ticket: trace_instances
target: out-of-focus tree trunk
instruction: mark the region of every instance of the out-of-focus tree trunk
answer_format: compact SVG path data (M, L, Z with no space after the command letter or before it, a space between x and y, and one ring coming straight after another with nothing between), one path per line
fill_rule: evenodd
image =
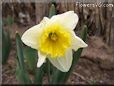
M108 44L110 45L112 40L112 36L111 38L112 32L112 7L101 7L103 8L99 8L99 13L100 17L99 15L100 19L100 22L101 28L99 28L100 30L100 36L102 36L104 41ZM97 21L98 21L98 20L97 19Z
M35 9L36 13L36 24L38 24L44 16L48 16L48 11L49 13L48 9L49 11L49 7L48 4L50 3L43 2L45 3L41 2L38 2L40 3L36 2L35 5L36 11Z

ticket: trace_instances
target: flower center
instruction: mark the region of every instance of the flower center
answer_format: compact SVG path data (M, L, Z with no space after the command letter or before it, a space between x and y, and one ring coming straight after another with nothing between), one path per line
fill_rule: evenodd
M51 32L49 34L49 38L54 41L56 41L58 38L57 34L54 32L55 33Z
M56 24L54 24L45 28L44 29L43 33L42 33L39 42L40 40L40 45L39 50L43 53L47 54L48 55L52 58L61 57L59 56L64 56L66 52L67 48L69 48L71 44L71 35L69 31L60 25Z

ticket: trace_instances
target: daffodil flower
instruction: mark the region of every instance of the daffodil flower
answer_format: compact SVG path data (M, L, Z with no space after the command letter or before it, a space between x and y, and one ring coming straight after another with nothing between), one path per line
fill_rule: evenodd
M40 24L36 25L32 27L26 31L25 32L22 36L22 40L24 44L30 46L30 47L35 49L38 50L38 57L37 67L40 67L46 60L46 58L49 59L49 60L55 67L63 72L67 72L70 68L72 63L73 55L72 50L76 51L78 49L83 47L87 47L87 44L81 39L77 36L75 34L74 30L77 23L79 19L76 13L73 12L75 11L69 11L62 14L55 15L51 18L44 17Z

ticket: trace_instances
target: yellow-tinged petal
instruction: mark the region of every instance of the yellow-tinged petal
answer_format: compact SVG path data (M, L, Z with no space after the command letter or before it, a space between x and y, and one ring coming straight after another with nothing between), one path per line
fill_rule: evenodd
M80 48L87 47L88 46L82 39L75 35L75 32L71 31L72 35L72 49L76 51L76 50Z
M37 67L39 67L44 63L46 59L46 55L42 53L39 51L38 52L38 58Z
M72 49L69 48L66 53L64 57L50 58L48 58L50 61L55 67L63 72L65 72L69 71L70 68L72 64Z
M38 49L39 45L38 39L42 32L44 27L46 26L46 23L50 20L46 17L44 17L44 18L41 22L41 23L32 27L26 31L25 32L22 36L22 38L21 38L25 45L29 46L35 49Z
M53 23L57 22L58 23L59 23L67 29L73 30L73 28L74 30L77 24L79 19L76 13L73 12L75 11L69 11L62 14L59 14L52 17L50 21Z

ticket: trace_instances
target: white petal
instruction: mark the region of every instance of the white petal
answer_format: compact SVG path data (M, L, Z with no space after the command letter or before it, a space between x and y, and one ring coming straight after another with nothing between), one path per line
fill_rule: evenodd
M60 23L60 24L68 29L72 30L76 28L75 27L77 24L79 19L77 14L75 13L73 12L75 11L67 11L69 12L64 12L66 13L56 15L51 18L51 22L56 23L54 22Z
M63 72L65 72L69 71L70 68L72 64L72 50L70 49L68 49L66 53L65 57L57 57L56 59L52 58L54 59L50 58L48 58L53 65L58 69Z
M33 48L38 49L38 39L41 34L43 30L44 25L45 26L49 19L45 17L44 18L41 22L41 23L32 27L26 31L25 32L22 36L22 38L21 38L25 45L27 45Z
M75 35L75 34L72 30L72 49L76 51L78 49L83 47L87 47L88 46L82 39Z
M46 55L42 54L39 50L38 53L38 58L37 67L39 67L44 63L46 59Z

